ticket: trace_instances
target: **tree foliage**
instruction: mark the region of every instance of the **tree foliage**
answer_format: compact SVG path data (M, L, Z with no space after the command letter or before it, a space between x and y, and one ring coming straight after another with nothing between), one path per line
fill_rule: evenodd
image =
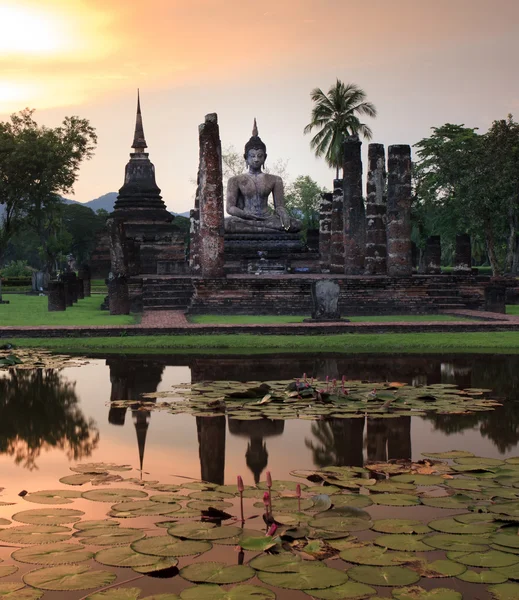
M305 134L311 133L315 128L317 132L309 142L317 157L324 157L329 166L336 169L336 177L339 178L339 170L342 166L342 146L347 136L355 134L362 136L368 140L372 138L372 132L369 126L359 120L361 116L377 117L377 111L374 105L366 100L366 92L353 83L344 84L339 78L326 94L319 88L312 89L311 98L314 103L312 110L310 123L303 129Z
M319 228L319 208L321 197L323 190L310 176L307 175L303 176L298 176L294 181L287 189L285 197L285 205L290 215L302 221L304 230Z
M23 227L34 230L38 235L42 249L42 267L52 269L56 244L58 236L57 225L60 220L61 200L59 195L72 192L82 161L91 157L97 140L95 132L87 120L73 116L65 118L60 126L53 128L38 125L33 118L33 110L26 109L11 116L10 121L0 123L0 206L2 213L0 220L0 261L10 238Z
M415 199L414 216L419 238L438 233L452 243L456 233L469 232L474 242L484 241L494 275L505 271L517 273L518 265L518 249L517 236L519 213L519 125L510 114L506 120L495 121L485 134L479 134L475 128L468 128L463 125L447 124L433 129L433 134L415 145L419 159L415 165Z

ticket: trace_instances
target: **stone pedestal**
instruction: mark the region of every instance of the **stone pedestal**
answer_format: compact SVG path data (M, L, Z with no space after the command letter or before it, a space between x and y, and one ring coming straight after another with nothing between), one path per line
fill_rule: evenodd
M91 297L91 274L89 265L84 264L78 271L78 277L83 280L83 291L84 297Z
M327 192L322 194L320 205L319 232L319 260L321 272L329 272L330 270L331 229L331 220L333 197L333 193Z
M56 280L54 281L50 281L48 287L48 312L57 311L65 311L67 306L66 302L65 285L63 281Z
M471 240L470 235L466 234L456 235L455 259L454 270L457 274L470 274L472 269Z
M85 298L84 291L84 282L82 278L78 277L76 281L78 299L83 299Z
M61 279L65 285L65 291L66 305L71 306L78 301L77 288L77 278L75 272L66 272L62 274Z
M365 275L385 275L387 270L387 241L386 226L387 204L386 185L385 152L383 144L370 144L368 148L368 164L366 215L366 236Z
M304 321L341 321L338 305L340 291L340 287L338 282L334 280L318 280L312 282L311 292L313 308L311 320Z
M485 311L504 314L506 313L506 287L497 283L492 283L485 288Z
M411 150L409 145L392 145L388 150L387 233L387 275L392 276L408 276L412 274L411 240L411 203L412 199L411 176Z
M128 315L130 312L130 302L127 278L124 276L115 276L117 277L109 278L108 289L110 315Z
M361 148L362 144L356 135L347 138L343 146L343 199L344 205L343 212L344 234L344 274L349 275L361 275L364 271L365 239L365 209L362 194L362 171Z
M426 239L425 258L425 274L441 274L441 240L440 236L431 236Z
M334 190L332 198L331 223L330 246L330 273L344 274L344 227L343 212L344 208L342 180L337 178L334 182Z

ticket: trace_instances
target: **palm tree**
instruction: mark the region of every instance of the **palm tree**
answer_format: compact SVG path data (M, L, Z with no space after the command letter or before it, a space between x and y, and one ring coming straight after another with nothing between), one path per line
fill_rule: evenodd
M319 87L311 91L311 98L314 103L311 116L311 121L304 129L305 134L309 133L316 129L320 129L309 142L317 157L324 156L329 166L336 168L336 177L339 178L339 170L342 166L342 143L348 135L359 134L368 139L372 139L372 131L368 126L360 121L359 115L377 117L377 111L374 105L366 100L366 93L354 83L345 84L338 78L326 95Z

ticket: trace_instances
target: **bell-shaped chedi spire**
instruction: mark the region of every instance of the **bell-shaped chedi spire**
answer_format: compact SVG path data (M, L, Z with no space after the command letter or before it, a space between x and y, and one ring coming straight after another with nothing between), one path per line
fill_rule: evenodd
M132 146L136 153L144 152L147 147L147 145L144 134L140 104L140 93L138 89L137 113L136 116L136 122L135 127L134 138Z

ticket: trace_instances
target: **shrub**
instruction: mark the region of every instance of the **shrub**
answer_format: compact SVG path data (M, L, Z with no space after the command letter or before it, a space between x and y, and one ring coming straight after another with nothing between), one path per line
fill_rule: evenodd
M22 277L27 278L32 276L33 269L27 265L27 261L23 260L16 260L18 261L13 261L1 269L0 273L3 278L17 278Z

